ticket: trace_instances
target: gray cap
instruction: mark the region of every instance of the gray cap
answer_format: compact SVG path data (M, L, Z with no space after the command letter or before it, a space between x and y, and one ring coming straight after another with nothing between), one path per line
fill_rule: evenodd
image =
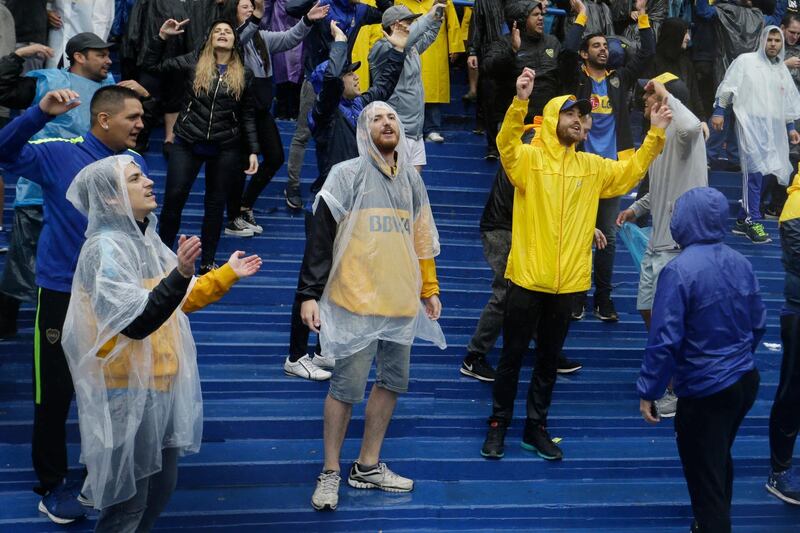
M418 14L413 14L408 7L401 5L393 5L383 12L381 24L383 28L387 28L396 22L406 20L413 20L422 15Z
M106 49L113 46L115 44L106 42L94 33L88 32L84 32L74 36L67 42L66 49L67 57L71 60L74 53L89 49Z

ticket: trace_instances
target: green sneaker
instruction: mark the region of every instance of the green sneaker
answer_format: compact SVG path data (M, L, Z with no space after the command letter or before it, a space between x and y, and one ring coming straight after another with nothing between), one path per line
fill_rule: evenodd
M773 241L764 229L763 225L760 223L750 221L747 228L746 235L752 243L757 244L765 244Z

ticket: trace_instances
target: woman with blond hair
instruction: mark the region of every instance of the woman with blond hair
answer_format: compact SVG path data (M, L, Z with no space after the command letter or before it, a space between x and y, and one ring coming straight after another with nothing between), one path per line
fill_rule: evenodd
M223 214L226 202L235 204L237 212L245 179L238 169L249 175L255 174L258 168L257 155L260 151L257 134L254 102L251 87L253 73L244 65L237 33L230 22L223 20L213 22L204 44L198 51L168 59L162 58L167 39L182 33L189 19L180 22L170 18L162 26L157 36L148 43L143 63L145 68L155 73L179 72L185 80L182 108L174 129L175 140L168 163L165 197L160 219L160 238L171 248L179 231L182 211L201 166L205 163L205 210L201 229L202 252L200 273L206 273L215 267L214 258L223 223ZM234 232L240 236L253 236L252 229ZM241 146L247 146L250 161L245 160Z

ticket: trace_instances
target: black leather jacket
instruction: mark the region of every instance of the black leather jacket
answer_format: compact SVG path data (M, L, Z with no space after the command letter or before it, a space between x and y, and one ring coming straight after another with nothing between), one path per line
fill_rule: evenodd
M199 55L198 51L171 58L162 58L166 43L156 35L147 45L143 63L144 68L155 73L179 72L185 80L181 110L173 132L184 140L191 143L203 142L229 146L240 144L240 140L245 141L250 153L260 153L257 135L254 99L252 89L253 74L249 69L245 68L246 88L240 99L236 100L228 90L218 73L208 93L195 94L193 87L196 66Z

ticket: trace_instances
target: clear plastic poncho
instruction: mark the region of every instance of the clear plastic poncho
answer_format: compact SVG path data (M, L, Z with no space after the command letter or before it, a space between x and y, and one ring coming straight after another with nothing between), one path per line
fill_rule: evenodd
M131 339L119 333L144 311L150 290L177 266L177 256L162 243L156 232L156 219L152 212L144 235L133 218L124 178L124 168L134 160L129 156L107 157L86 167L75 177L67 192L69 201L88 218L87 239L81 250L72 287L70 303L65 320L62 344L68 361L76 392L81 438L81 461L89 471L83 489L99 510L135 496L137 480L160 471L162 448L179 448L182 455L199 451L202 430L202 402L195 347L187 316L179 309L155 332L142 340Z
M315 212L320 199L325 202L337 223L331 271L319 304L322 325L320 339L323 352L338 359L346 357L363 349L377 339L409 345L418 337L432 342L443 349L446 345L441 326L427 317L420 299L422 284L419 260L433 258L440 253L439 240L426 189L418 172L405 159L405 132L399 120L400 140L396 148L396 167L392 170L381 156L371 137L368 127L378 108L395 112L388 104L378 101L365 106L357 121L357 140L359 157L340 163L333 167L314 204Z
M775 175L781 184L788 185L792 170L789 157L789 146L786 125L800 117L800 95L784 62L785 48L783 44L775 62L769 60L765 51L767 37L771 30L781 30L776 26L768 26L761 32L758 51L740 55L732 62L716 92L717 102L724 107L733 102L743 173L756 172Z

